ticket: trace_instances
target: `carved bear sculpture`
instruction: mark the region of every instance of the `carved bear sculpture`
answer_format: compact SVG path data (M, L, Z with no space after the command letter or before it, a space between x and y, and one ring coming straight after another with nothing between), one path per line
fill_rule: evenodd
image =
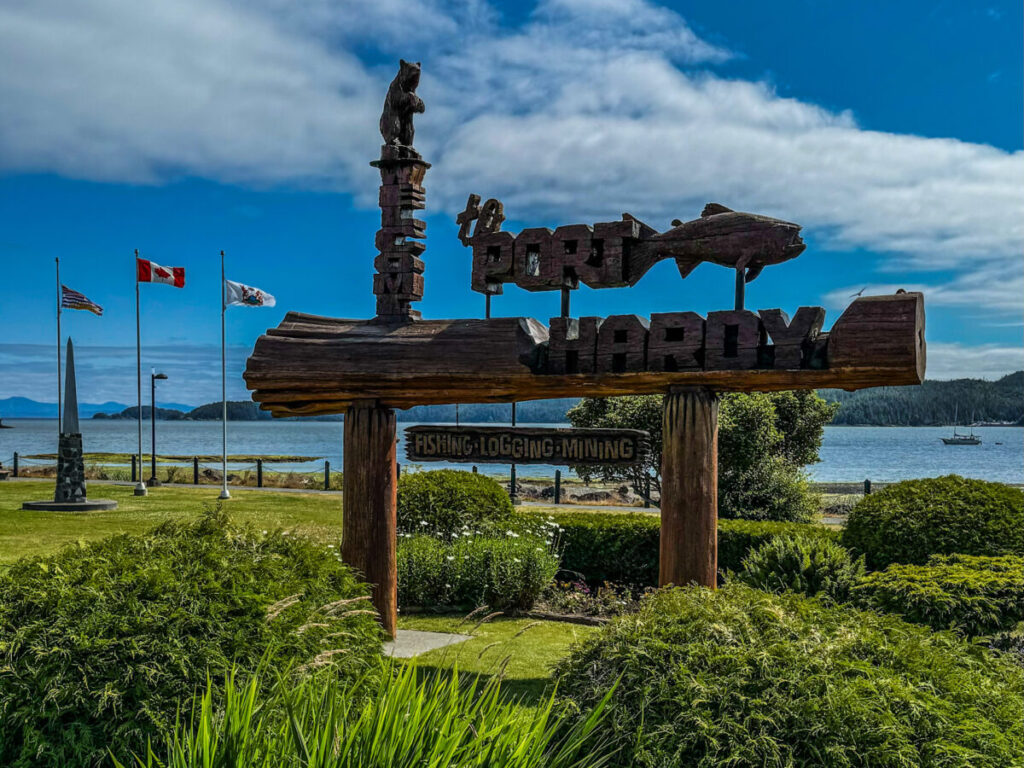
M412 63L401 59L399 72L391 83L386 96L380 122L380 131L386 145L395 145L412 149L414 134L413 114L425 112L425 104L415 93L419 81L421 69L419 62Z

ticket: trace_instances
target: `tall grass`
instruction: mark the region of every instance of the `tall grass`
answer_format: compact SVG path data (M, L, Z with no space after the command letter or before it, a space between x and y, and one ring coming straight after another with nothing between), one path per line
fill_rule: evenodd
M394 666L382 680L370 677L362 683L379 687L374 696L356 695L360 684L349 688L313 676L295 687L289 678L281 676L267 699L257 676L242 683L231 677L219 702L210 687L198 700L189 722L179 722L166 757L160 758L150 750L145 759L135 756L126 763L113 760L118 768L393 768L496 766L511 768L602 768L614 753L608 741L597 735L611 692L588 715L570 726L552 696L532 710L503 699L499 678L459 677L458 673L421 670L412 665Z

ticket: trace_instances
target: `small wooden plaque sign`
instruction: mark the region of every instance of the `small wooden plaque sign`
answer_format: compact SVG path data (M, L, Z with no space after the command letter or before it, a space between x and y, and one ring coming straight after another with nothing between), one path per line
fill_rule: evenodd
M639 463L650 450L650 435L641 430L615 429L477 427L420 425L406 428L406 455L409 462L439 461L477 463L569 465L603 464L627 465Z

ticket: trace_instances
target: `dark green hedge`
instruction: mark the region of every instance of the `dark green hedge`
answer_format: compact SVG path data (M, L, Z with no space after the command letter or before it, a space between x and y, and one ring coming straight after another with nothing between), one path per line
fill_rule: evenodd
M885 570L870 574L852 589L852 599L861 606L898 614L909 621L924 624L938 630L951 629L967 637L986 636L1013 629L1018 622L1024 621L1024 558L1014 556L988 557L954 555L950 556L932 556L926 565L891 565Z
M753 768L776 767L803 768L871 766L875 768L996 768L1020 766L1024 748L1024 669L948 633L936 633L893 617L844 607L826 607L822 602L794 594L776 595L733 582L716 591L694 587L658 591L635 613L625 615L577 645L557 669L558 695L582 717L615 686L603 733L622 741L616 764L633 768Z
M425 534L449 538L455 533L470 532L483 528L490 529L508 519L513 514L513 507L506 490L496 480L481 474L458 470L436 470L404 473L399 480L397 494L397 523L400 533Z
M923 565L932 554L963 554L985 556L1024 555L1024 492L1004 484L949 476L899 482L862 499L851 510L843 535L843 545L865 555L869 568L880 569L892 563Z
M557 537L562 555L562 569L580 574L590 584L600 584L606 581L619 585L641 587L658 585L659 540L660 520L658 516L640 513L564 512L550 514L520 512L519 518L529 520L550 519L560 527ZM839 532L817 524L734 520L719 520L718 563L720 570L740 570L744 559L750 551L775 536L785 535L838 540Z

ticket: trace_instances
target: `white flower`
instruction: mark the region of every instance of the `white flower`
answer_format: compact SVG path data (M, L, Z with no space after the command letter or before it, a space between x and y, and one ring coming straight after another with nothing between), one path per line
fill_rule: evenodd
M536 547L536 551L541 552L543 552L544 551L543 547Z
M420 523L421 526L427 526L428 524L428 522L424 520L421 520Z
M262 533L263 535L267 535L268 531L267 530L263 530Z
M445 558L449 561L454 561L455 557L453 555L449 555Z
M506 533L506 535L512 536L513 534L514 536L513 531L509 530L507 530Z
M519 534L512 532L510 532L510 536L513 538L519 538Z
M453 586L449 583L446 583L445 586L446 588L450 588Z
M469 555L464 555L464 560L468 560L469 559Z
M519 563L522 561L518 558L513 558L513 559L515 563Z
M331 544L327 544L328 548L333 549L334 549L335 545Z

